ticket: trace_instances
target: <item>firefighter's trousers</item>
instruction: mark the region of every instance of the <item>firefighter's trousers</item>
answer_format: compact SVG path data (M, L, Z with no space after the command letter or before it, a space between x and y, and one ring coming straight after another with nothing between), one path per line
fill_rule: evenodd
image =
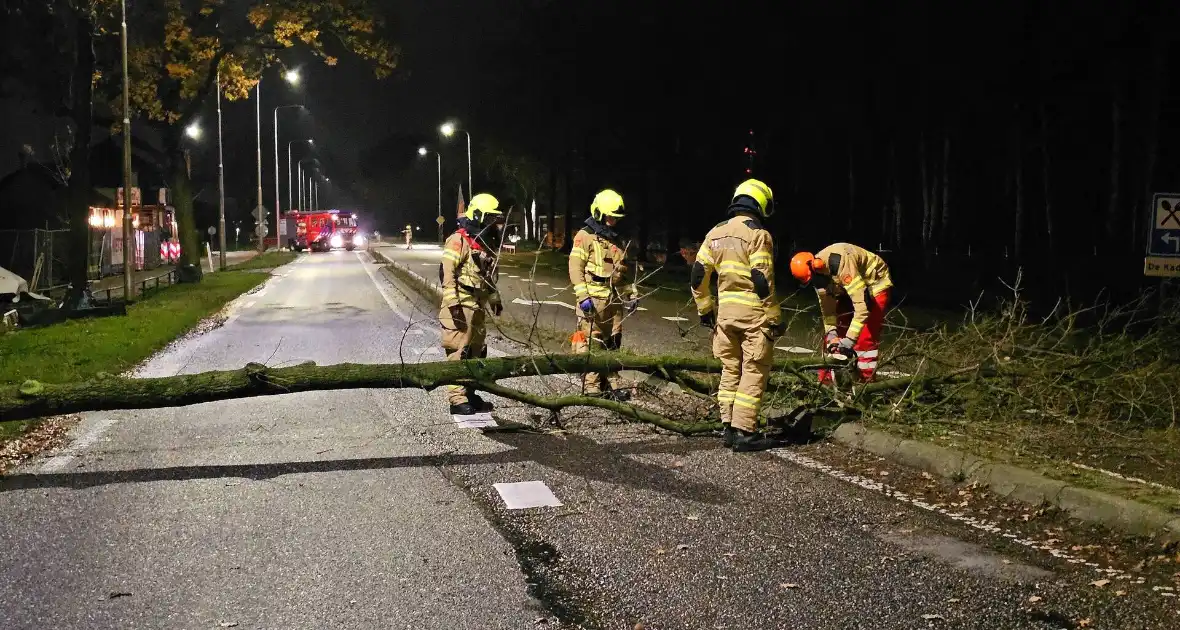
M471 306L466 304L462 306L466 322L465 326L461 327L456 324L451 315L449 308L443 307L440 311L439 316L441 327L441 340L447 360L454 361L472 358L482 358L487 356L487 348L485 343L486 331L486 303L481 303L477 306ZM471 388L460 385L448 385L446 388L449 404L455 405L469 402L468 397L472 392Z
M869 309L868 318L852 349L857 355L856 373L862 382L872 382L878 367L879 350L885 315L891 293L888 289L875 296L869 296L866 301ZM837 334L842 337L846 334L853 317L851 300L842 296L840 303L840 312L837 319ZM833 377L830 370L819 370L820 383L830 383Z
M717 398L722 422L742 431L753 432L757 430L757 418L773 363L773 339L765 327L747 321L731 319L719 319L713 333L713 354L722 364L722 370Z
M606 350L617 350L621 343L623 315L622 303L616 296L607 299L592 298L594 311L588 315L579 312L578 330L572 337L572 352L576 354ZM588 394L602 393L604 385L612 389L619 388L622 384L616 373L585 373L584 378L584 392Z

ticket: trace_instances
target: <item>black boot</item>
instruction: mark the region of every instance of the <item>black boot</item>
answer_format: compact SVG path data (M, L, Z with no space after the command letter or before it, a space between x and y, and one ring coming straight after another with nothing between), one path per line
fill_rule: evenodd
M450 413L453 415L458 415L463 416L476 414L477 410L468 402L450 405Z
M489 412L494 409L494 405L490 402L483 400L478 394L472 393L467 396L470 405L478 412Z
M732 448L734 445L736 431L729 424L725 424L722 434L724 448Z
M628 389L612 389L605 393L605 396L612 400L622 403L627 402L631 399L631 391Z
M753 452L766 450L778 447L783 445L783 441L768 437L760 432L747 432L743 430L735 428L732 448L734 452Z

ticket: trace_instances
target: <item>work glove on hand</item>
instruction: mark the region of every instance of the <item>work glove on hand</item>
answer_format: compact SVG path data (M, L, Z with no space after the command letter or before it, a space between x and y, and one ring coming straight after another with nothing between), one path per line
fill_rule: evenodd
M853 359L856 358L856 354L853 348L855 341L846 337L840 338L838 342L829 345L828 350L828 354L838 354L843 355L849 359Z
M636 297L632 297L624 302L624 306L628 314L634 313L637 309L639 304L639 299Z
M711 329L715 328L716 324L716 315L715 311L708 311L708 312L700 314L700 326Z
M772 338L777 339L781 337L785 334L786 324L782 322L778 322L768 326L768 331Z
M580 310L582 311L584 315L588 316L593 313L594 307L592 298L588 297L580 302L579 305Z
M454 305L449 307L449 309L455 329L462 332L467 329L467 322L463 308L459 305Z

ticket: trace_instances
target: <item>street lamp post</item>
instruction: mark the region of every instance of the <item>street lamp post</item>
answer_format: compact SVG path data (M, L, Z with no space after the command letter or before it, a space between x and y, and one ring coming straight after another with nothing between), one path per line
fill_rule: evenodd
M462 132L466 135L467 147L467 157L469 181L468 200L474 196L473 187L472 165L471 146L471 138L470 133L463 128ZM446 137L450 137L457 129L456 124L448 122L443 124L440 128L440 132Z
M310 145L314 145L314 139L309 139L305 140L296 140L288 143L288 206L294 206L298 209L302 210L302 189L300 185L299 205L296 205L296 200L293 195L292 166L292 144L299 142L305 142Z
M124 247L123 256L123 278L124 300L130 302L132 298L133 230L131 211L131 186L132 180L131 141L131 123L129 85L128 43L126 1L122 0L121 4L122 14L121 31L123 106L123 189L123 223L122 227ZM75 287L80 292L83 287Z
M258 220L256 231L258 238L258 252L262 253L265 248L264 238L262 228L265 224L265 218L262 212L263 205L263 201L261 149L261 100L260 96L261 76L256 86L256 156L257 178L257 193L256 216Z
M219 180L218 188L219 196L219 268L222 272L227 269L227 244L225 210L225 199L224 190L225 186L224 175L224 167L222 135L222 117L220 93L221 89L219 67L217 73L217 89L216 100L218 123L218 158Z
M438 228L439 242L443 243L443 223L441 209L441 157L439 151L434 151L437 161L438 183L438 200L437 204L438 213L437 222ZM424 147L420 147L418 151L420 156L425 156L429 151Z

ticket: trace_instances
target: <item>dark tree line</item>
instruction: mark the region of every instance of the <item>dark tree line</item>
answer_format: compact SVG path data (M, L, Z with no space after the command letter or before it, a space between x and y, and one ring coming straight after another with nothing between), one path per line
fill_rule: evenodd
M772 223L784 261L790 251L845 240L883 251L909 292L960 302L1023 270L1026 285L1038 293L1088 299L1102 288L1126 296L1149 284L1141 278L1151 192L1180 187L1175 180L1180 102L1173 75L1178 66L1175 7L1167 2L999 2L967 6L928 1L912 3L833 2L783 7L781 3L723 3L692 9L661 3L526 2L521 37L504 37L508 60L489 61L488 74L505 87L495 115L504 134L547 167L543 198L579 218L596 189L612 185L624 193L633 211L631 227L642 242L659 242L672 251L721 219L729 190L747 174L743 149L753 129L757 152L752 171L775 188L779 211ZM529 115L505 122L504 109L525 111Z

